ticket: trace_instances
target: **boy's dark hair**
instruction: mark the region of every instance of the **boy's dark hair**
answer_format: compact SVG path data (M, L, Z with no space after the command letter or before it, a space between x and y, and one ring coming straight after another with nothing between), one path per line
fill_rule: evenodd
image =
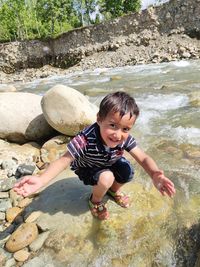
M106 97L104 97L100 104L99 112L98 114L100 119L105 119L109 112L113 112L114 113L119 112L121 117L123 117L125 114L130 113L130 118L134 115L137 117L139 114L139 109L135 101L135 99L128 94L124 92L119 91L117 92L108 94Z

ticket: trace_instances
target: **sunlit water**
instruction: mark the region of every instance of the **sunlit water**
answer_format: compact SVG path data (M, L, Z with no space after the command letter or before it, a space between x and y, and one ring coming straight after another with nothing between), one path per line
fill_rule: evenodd
M200 61L181 61L177 62L110 69L101 69L71 74L64 77L58 76L23 84L15 84L19 90L43 95L51 87L56 84L63 84L74 88L88 96L91 102L98 104L107 93L118 90L124 90L134 96L140 108L141 113L132 131L140 146L155 159L158 164L173 181L177 190L177 194L173 200L160 200L158 195L154 202L154 193L143 194L142 188L138 188L138 195L133 196L134 207L128 211L123 212L118 218L118 226L107 223L95 226L91 235L95 246L93 258L82 260L82 266L131 266L135 267L150 266L194 266L195 256L198 249L200 209L200 182L199 175L200 153L200 108L192 105L190 101L190 94L200 90ZM150 179L136 166L137 172L136 182L148 191L151 187ZM77 258L71 261L70 266L77 266ZM124 220L129 220L125 226ZM130 187L134 187L134 182ZM124 226L119 227L120 223Z

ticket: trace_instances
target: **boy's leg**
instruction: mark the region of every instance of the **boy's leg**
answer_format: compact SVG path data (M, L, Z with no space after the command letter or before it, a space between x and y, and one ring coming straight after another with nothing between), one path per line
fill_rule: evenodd
M97 217L101 220L103 220L108 219L109 215L107 209L103 203L102 200L108 189L110 188L114 181L114 176L112 172L108 170L104 170L106 171L102 171L98 174L96 175L99 175L97 185L94 185L93 188L91 197L89 201L89 204L91 212L93 215L93 216Z
M112 186L115 179L115 178L112 172L108 170L104 170L106 171L101 172L100 176L99 174L98 184L93 186L92 195L92 199L90 200L94 203L101 202L108 189Z
M128 196L121 193L121 187L126 183L132 180L134 173L134 171L129 162L123 157L122 157L112 166L112 170L114 174L115 178L114 182L113 183L108 192L108 194L112 196L119 205L126 208L127 207L129 206L129 198Z

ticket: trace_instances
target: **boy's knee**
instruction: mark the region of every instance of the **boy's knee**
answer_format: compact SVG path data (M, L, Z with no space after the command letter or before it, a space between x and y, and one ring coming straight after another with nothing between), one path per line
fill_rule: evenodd
M112 172L110 171L106 171L102 172L99 176L98 185L100 185L106 188L110 188L113 183L115 179L115 178Z
M117 161L114 167L114 171L115 178L118 183L126 183L132 180L134 175L134 170L129 161L122 157L121 159Z

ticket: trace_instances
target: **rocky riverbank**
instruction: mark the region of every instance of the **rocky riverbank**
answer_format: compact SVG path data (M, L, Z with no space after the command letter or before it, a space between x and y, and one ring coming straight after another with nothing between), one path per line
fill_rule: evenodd
M38 40L0 44L0 83L11 83L15 81L29 81L33 79L44 78L53 75L65 74L70 72L81 71L88 69L117 67L119 66L143 64L166 62L185 59L198 59L200 56L200 31L199 27L200 21L199 17L200 9L199 0L172 0L163 5L145 10L137 13L133 13L113 20L96 25L76 29L63 34L57 38L48 40Z
M1 70L0 75L0 82L3 83L24 82L48 77L54 75L64 75L72 72L88 70L93 70L97 68L110 68L131 65L144 64L166 62L181 60L200 59L200 40L192 38L182 32L167 34L159 34L159 32L144 31L139 35L128 36L129 38L122 37L116 38L111 48L104 49L103 51L90 54L88 51L90 48L83 49L83 54L80 62L66 69L62 68L54 67L51 65L46 65L40 68L30 68L20 69L11 73Z

